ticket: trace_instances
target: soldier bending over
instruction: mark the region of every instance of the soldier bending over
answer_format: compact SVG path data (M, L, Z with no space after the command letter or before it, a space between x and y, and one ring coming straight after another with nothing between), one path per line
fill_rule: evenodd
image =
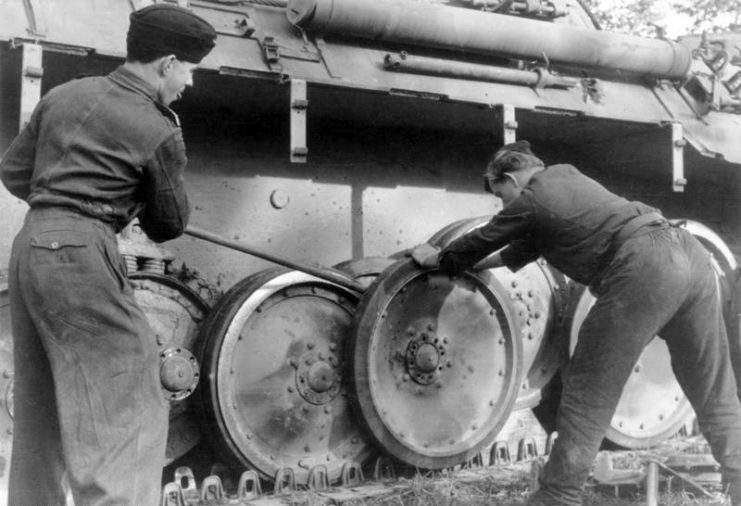
M576 348L569 363L557 417L558 437L540 478L540 489L529 498L529 506L581 505L580 494L625 385L643 349L656 334L667 342L673 371L696 412L700 428L719 463L734 506L741 506L741 413L715 276L708 253L688 231L671 226L655 208L617 196L566 163L547 167L531 152L529 143L522 141L506 145L496 152L485 170L486 189L503 200L504 208L488 224L456 240L440 252L427 244L416 247L412 256L423 266L437 266L453 275L469 268L490 268L504 265L515 271L540 256L569 277L588 286L597 299L581 327ZM476 263L505 247L480 264Z

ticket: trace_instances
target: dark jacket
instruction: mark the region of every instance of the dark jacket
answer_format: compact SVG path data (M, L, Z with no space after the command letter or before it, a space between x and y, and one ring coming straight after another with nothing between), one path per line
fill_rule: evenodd
M640 202L628 200L612 193L592 179L584 175L572 165L553 165L535 174L519 196L507 205L487 224L454 241L441 252L441 264L449 272L461 272L495 251L507 246L501 253L505 265L516 270L541 256L550 264L574 280L587 285L606 267L615 251L614 239L617 233L631 218L657 210Z
M188 221L190 212L183 182L183 174L187 161L182 133L175 113L157 101L156 90L133 73L121 67L107 76L77 79L54 88L41 99L28 124L14 141L0 163L0 176L4 185L14 196L26 200L31 207L61 206L74 209L81 213L111 223L118 232L137 216L143 229L151 239L158 242L174 238L182 234Z

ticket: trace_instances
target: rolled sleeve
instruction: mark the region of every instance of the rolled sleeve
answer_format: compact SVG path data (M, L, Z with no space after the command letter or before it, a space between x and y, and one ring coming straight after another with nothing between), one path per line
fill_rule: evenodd
M160 144L150 161L145 165L143 182L146 199L145 206L139 216L140 223L142 228L149 238L156 242L161 242L179 237L184 231L190 217L190 209L184 185L184 173L187 162L184 143L181 131L177 130Z

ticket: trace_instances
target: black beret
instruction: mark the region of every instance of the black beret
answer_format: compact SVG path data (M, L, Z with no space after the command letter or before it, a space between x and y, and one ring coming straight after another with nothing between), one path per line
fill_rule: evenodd
M127 36L127 49L129 53L139 53L143 51L160 55L173 54L180 60L198 64L214 47L217 34L213 27L206 21L188 10L172 4L155 4L133 12L130 16L130 24Z

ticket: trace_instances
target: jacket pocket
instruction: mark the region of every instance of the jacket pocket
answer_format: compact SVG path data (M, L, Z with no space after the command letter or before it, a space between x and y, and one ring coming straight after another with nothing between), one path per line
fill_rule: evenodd
M88 238L86 234L77 231L65 230L60 230L56 231L47 231L39 233L33 236L31 240L31 246L35 248L40 248L53 251L57 251L68 247L77 248L86 247L88 244Z

